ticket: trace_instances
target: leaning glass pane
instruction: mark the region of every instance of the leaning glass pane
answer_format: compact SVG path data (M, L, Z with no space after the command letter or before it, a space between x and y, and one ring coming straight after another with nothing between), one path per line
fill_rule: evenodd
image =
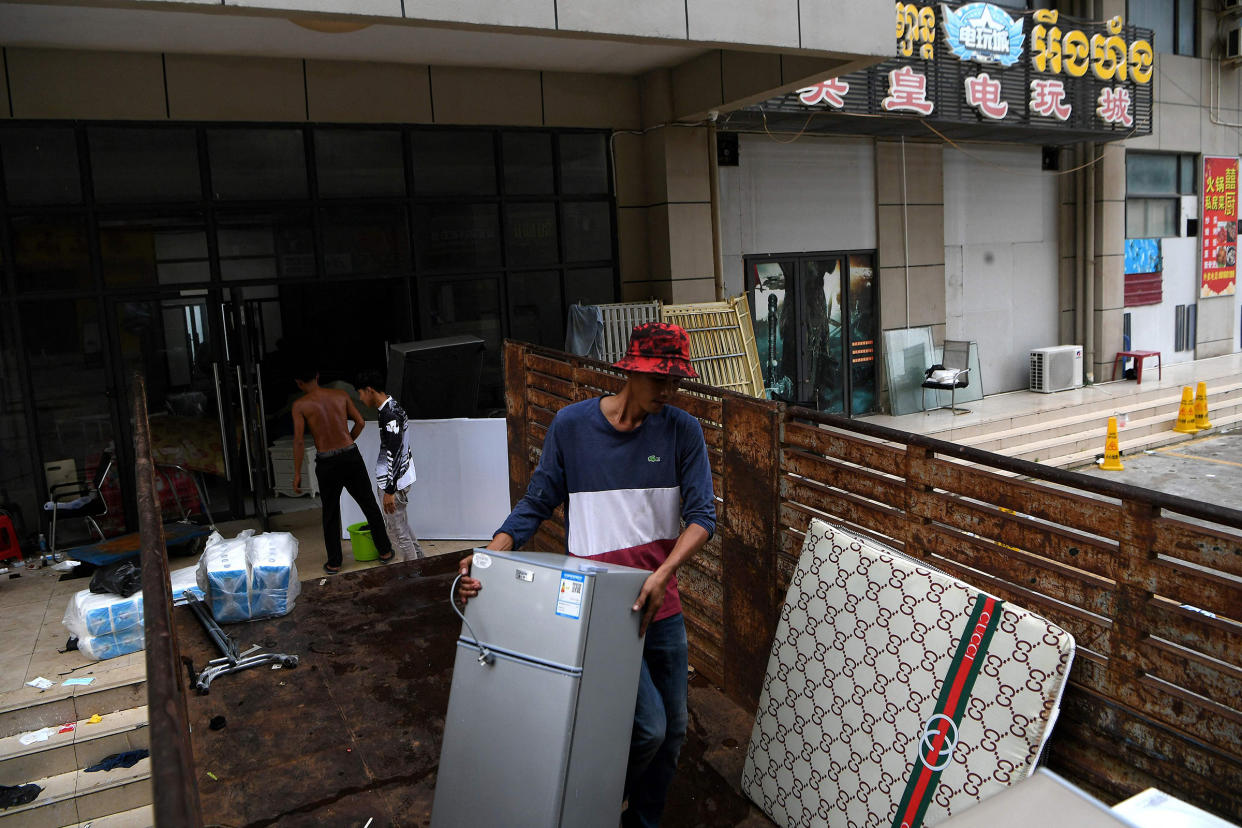
M925 378L925 372L933 363L932 332L930 326L906 329L896 329L884 332L884 359L891 414L896 415L908 414L924 410L921 385Z

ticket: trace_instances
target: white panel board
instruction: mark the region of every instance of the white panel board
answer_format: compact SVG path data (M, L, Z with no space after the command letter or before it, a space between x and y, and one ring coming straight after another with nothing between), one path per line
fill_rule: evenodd
M871 249L877 247L875 197L874 146L870 139L824 138L803 137L793 142L779 142L764 135L739 136L739 166L720 168L720 184L722 251L728 266L725 272L727 294L736 295L743 290L740 256L756 254Z
M1041 148L1024 146L971 146L967 152L945 147L944 168L947 338L977 341L984 389L989 395L1028 387L1030 349L1058 344L1058 321L1057 176L1041 170Z
M417 480L411 488L407 515L412 529L420 539L451 539L474 540L489 539L510 512L508 482L506 424L503 418L411 420L413 454ZM379 448L378 423L369 420L356 443L369 469L373 469ZM341 494L342 537L347 539L346 526L365 520L360 508L347 492Z

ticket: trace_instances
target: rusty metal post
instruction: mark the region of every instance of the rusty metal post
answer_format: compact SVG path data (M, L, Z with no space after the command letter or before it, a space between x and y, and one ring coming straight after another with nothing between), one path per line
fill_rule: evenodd
M504 365L507 441L511 506L515 505L524 496L530 477L527 442L528 435L527 408L526 356L527 348L524 344L507 339L504 344Z
M766 401L731 395L723 398L723 512L717 524L721 539L723 610L723 660L724 690L728 696L752 710L758 703L781 605L777 592L777 557L781 541L780 510L780 428L784 408Z
M186 703L186 692L178 645L173 632L171 590L161 512L156 494L145 383L142 373L134 373L132 410L135 423L135 474L138 503L145 633L148 710L152 776L156 826L202 827L201 809L196 782Z
M1114 570L1117 594L1117 605L1109 636L1108 670L1109 696L1131 704L1138 694L1138 684L1146 668L1140 645L1147 633L1139 626L1147 616L1145 610L1152 595L1146 584L1156 554L1153 550L1155 536L1154 523L1161 511L1156 505L1125 499L1122 504L1123 516L1118 539L1118 565Z

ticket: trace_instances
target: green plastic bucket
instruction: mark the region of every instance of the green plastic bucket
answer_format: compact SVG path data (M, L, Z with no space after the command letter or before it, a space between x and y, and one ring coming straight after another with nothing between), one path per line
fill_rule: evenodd
M361 562L377 560L379 556L378 551L373 541L368 523L366 521L349 525L347 529L352 547L354 560Z

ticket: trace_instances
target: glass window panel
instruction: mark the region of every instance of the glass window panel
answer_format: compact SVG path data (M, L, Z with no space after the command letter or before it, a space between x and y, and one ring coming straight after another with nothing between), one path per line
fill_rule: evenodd
M322 129L314 132L319 194L326 197L367 196L404 196L406 191L403 152L400 132L393 130L360 130Z
M307 183L302 130L298 129L211 129L207 135L214 197L220 199L258 199L305 198L307 194Z
M133 221L102 223L100 229L101 266L106 284L114 287L165 284L207 283L211 278L206 234L200 220L170 221L156 222Z
M1176 36L1177 40L1176 51L1178 55L1192 56L1196 55L1196 0L1177 0L1177 21Z
M17 292L82 289L92 288L88 243L83 221L76 218L16 219L12 227L15 267L14 279Z
M38 429L37 437L44 462L71 460L79 475L92 476L98 464L100 453L113 442L113 432L103 355L104 333L98 303L93 299L57 300L20 303L18 309L33 390ZM119 494L114 506L119 506Z
M502 138L505 188L506 194L549 194L554 192L552 137L549 133L505 133Z
M1196 156L1188 154L1179 155L1180 177L1180 184L1179 193L1186 195L1197 194L1198 166Z
M1145 205L1142 199L1132 198L1126 201L1126 237L1135 239L1146 238L1145 231L1146 224Z
M16 205L33 205L78 203L82 201L76 137L72 129L66 128L5 129L0 135L0 158L3 162L7 196L10 203Z
M302 215L287 216L269 216L239 217L222 220L217 234L221 278L227 281L281 278L305 278L314 276L315 270L313 239L307 218Z
M47 499L37 494L40 485L36 478L26 419L27 405L18 371L19 360L25 359L17 346L17 309L9 305L0 305L0 500L4 500L6 509L17 507L14 519L20 539L38 527L40 504Z
M565 291L569 303L596 304L616 302L615 279L613 268L588 268L567 271L565 279Z
M555 205L551 203L510 203L505 206L505 228L509 266L529 266L555 264L559 258L557 235Z
M495 152L492 133L481 131L428 131L413 132L412 138L415 192L420 195L491 195L496 193Z
M1127 153L1126 163L1127 191L1128 195L1149 195L1176 194L1178 190L1178 156L1170 154L1165 155L1159 154Z
M353 385L359 370L366 368L385 370L388 344L412 340L412 331L407 283L404 278L369 279L280 286L279 300L264 301L265 328L276 327L290 352L282 353L269 333L265 346L271 355L264 364L265 381L278 390L281 403L295 390L292 372L297 368L298 353L314 353L323 382L342 380ZM271 323L265 318L279 315Z
M99 202L172 201L198 201L203 196L195 131L189 128L164 129L121 127L91 127L88 132L95 197Z
M415 237L420 267L430 269L465 269L494 267L499 266L501 257L498 207L494 204L437 204L416 206L415 211Z
M556 271L538 271L510 274L508 286L510 322L509 327L509 336L514 339L560 349L564 347L564 329L565 319L561 298L560 274Z
M1173 51L1173 37L1175 21L1174 9L1176 0L1128 0L1126 20L1128 24L1153 30L1153 47L1157 53L1169 53Z
M399 207L391 209L371 209L323 210L324 267L326 275L377 275L407 272L411 269L410 242L405 210Z
M1177 235L1177 201L1172 199L1146 199L1147 209L1147 237L1172 237Z
M502 326L499 278L489 277L427 280L424 286L424 299L422 303L423 337L430 338L466 334L477 336L485 341L481 376L479 405L481 409L496 408L504 405L501 390L501 364Z
M606 144L604 134L593 134L563 134L559 136L561 179L561 192L566 193L609 193L608 182Z
M608 260L612 258L612 231L609 203L601 201L593 202L565 202L562 206L562 232L564 236L565 262Z

